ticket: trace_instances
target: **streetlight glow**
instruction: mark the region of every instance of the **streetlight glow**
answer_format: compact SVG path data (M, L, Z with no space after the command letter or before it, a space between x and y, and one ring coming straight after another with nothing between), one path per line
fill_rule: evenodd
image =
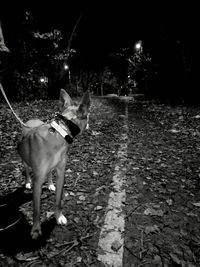
M70 69L68 64L64 63L63 68L64 66L64 70L68 71L69 81L70 84L71 82L71 76Z
M141 51L142 49L142 41L141 40L136 43L135 44L135 50L137 51Z
M67 70L69 69L69 67L65 62L64 67L64 69Z
M135 46L135 48L139 50L141 48L141 44L139 43L138 42Z
M41 84L45 84L48 83L48 77L42 76L41 77L40 76L38 80Z

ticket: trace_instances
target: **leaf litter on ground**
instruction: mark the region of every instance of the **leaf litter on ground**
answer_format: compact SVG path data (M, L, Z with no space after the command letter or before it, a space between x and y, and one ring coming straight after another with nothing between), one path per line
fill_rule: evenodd
M134 203L134 206L126 205L127 218L126 225L125 246L124 267L128 267L131 261L137 266L196 266L200 266L200 252L196 245L196 238L200 235L199 224L199 218L200 214L199 205L200 196L199 192L199 188L200 156L199 158L200 140L198 134L200 126L198 120L194 119L195 114L199 114L200 107L176 106L144 102L129 106L129 140L130 140L128 152L129 164L128 175L134 178L132 186L128 185L127 203ZM145 230L141 236L141 229ZM138 196L133 200L133 196Z
M124 267L129 267L130 260L141 266L192 266L200 266L199 202L200 150L200 129L199 120L200 108L196 107L176 106L146 102L137 102L129 105L129 138L127 170L127 196L125 208L126 216L126 225ZM69 155L69 162L66 172L66 181L64 187L64 212L68 219L67 227L54 226L46 242L31 250L27 251L20 248L13 254L0 252L0 266L27 266L27 261L31 259L31 266L98 266L97 257L97 243L100 229L102 225L109 192L112 186L112 178L119 142L121 122L124 118L123 111L124 106L104 100L94 99L91 114L90 130L78 138L72 145ZM24 184L23 166L16 152L17 139L20 133L20 125L15 120L6 105L0 104L0 136L1 140L0 185L2 196L15 191ZM56 112L58 106L56 101L35 101L28 103L15 103L14 107L24 121L34 117L47 120ZM47 191L44 185L42 204L42 221L51 223L52 218L55 194ZM32 204L29 200L20 206L20 210L26 218L27 222L31 225L32 221ZM115 251L119 248L117 243L112 245Z

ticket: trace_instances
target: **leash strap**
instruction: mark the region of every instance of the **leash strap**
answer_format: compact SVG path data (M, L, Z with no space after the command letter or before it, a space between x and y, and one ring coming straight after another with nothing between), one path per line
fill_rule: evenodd
M6 101L12 112L16 118L20 123L22 125L26 127L28 126L18 117L18 116L13 109L9 102L9 100L8 100L4 90L0 81L0 89Z

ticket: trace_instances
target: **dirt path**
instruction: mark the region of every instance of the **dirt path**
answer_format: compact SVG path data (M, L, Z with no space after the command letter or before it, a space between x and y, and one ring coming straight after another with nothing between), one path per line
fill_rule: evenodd
M167 106L156 107L146 105L134 104L129 106L129 144L128 155L129 165L127 173L127 180L126 227L125 242L124 267L139 266L186 266L200 266L200 257L198 245L200 236L199 227L199 204L200 200L199 187L199 180L200 160L199 156L200 140L197 136L198 124L193 115L194 109L188 109L173 107L167 111Z

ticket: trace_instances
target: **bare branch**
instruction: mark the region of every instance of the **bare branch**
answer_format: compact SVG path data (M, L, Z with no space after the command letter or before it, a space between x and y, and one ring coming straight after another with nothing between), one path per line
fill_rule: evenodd
M70 50L71 46L71 44L73 40L74 34L75 36L76 29L81 19L82 15L82 13L77 20L75 24L69 39L68 44L68 52Z

